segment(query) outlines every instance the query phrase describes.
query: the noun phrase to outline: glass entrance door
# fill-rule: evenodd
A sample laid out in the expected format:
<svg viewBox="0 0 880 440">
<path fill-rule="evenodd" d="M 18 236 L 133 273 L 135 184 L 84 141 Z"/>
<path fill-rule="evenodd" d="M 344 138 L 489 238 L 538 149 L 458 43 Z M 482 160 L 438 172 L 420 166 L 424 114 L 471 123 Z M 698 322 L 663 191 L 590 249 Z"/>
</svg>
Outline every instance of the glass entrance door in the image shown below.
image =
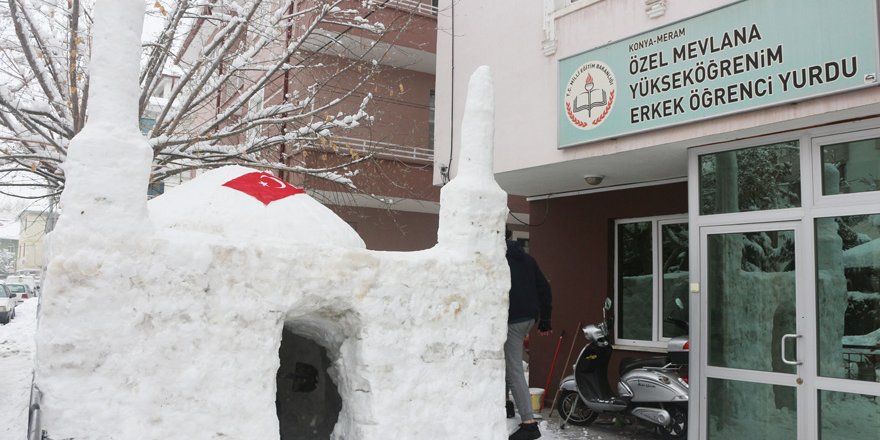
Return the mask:
<svg viewBox="0 0 880 440">
<path fill-rule="evenodd" d="M 806 334 L 808 309 L 804 305 L 802 284 L 797 275 L 805 257 L 800 251 L 800 223 L 773 223 L 701 228 L 701 283 L 704 294 L 700 313 L 705 335 L 701 340 L 702 397 L 699 401 L 705 418 L 699 438 L 717 440 L 762 439 L 797 440 L 807 438 L 799 435 L 799 418 L 805 417 L 808 406 L 804 392 L 804 376 L 810 365 L 806 347 L 814 343 L 814 338 Z"/>
<path fill-rule="evenodd" d="M 815 254 L 813 273 L 815 277 L 815 303 L 816 365 L 815 378 L 810 384 L 811 395 L 815 395 L 816 421 L 812 428 L 817 434 L 814 438 L 824 440 L 871 440 L 880 438 L 880 215 L 871 207 L 860 212 L 815 218 L 813 223 Z M 827 211 L 839 213 L 840 208 Z"/>
<path fill-rule="evenodd" d="M 690 151 L 690 188 L 691 274 L 697 274 L 690 287 L 692 356 L 691 373 L 690 440 L 767 439 L 818 440 L 878 440 L 880 431 L 880 177 L 880 121 L 867 121 L 863 124 L 784 134 L 697 149 Z"/>
<path fill-rule="evenodd" d="M 880 214 L 863 214 L 859 215 L 818 218 L 811 222 L 786 222 L 707 227 L 700 228 L 702 302 L 700 306 L 700 319 L 705 336 L 701 339 L 700 364 L 702 371 L 700 413 L 704 415 L 699 438 L 714 440 L 756 439 L 805 440 L 876 440 L 880 431 L 880 327 L 880 280 Z"/>
</svg>

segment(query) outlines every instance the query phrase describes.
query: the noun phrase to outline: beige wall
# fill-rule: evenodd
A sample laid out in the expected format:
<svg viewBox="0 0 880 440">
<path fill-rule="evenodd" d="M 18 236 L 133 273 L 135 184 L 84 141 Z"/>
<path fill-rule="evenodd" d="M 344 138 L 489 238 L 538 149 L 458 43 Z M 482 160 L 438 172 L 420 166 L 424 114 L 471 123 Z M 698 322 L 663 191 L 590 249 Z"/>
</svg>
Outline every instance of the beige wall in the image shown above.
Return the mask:
<svg viewBox="0 0 880 440">
<path fill-rule="evenodd" d="M 635 148 L 654 143 L 655 132 L 636 141 L 632 135 L 624 146 L 613 142 L 594 143 L 588 147 L 556 150 L 556 114 L 557 64 L 560 59 L 730 3 L 735 0 L 708 0 L 696 2 L 671 2 L 667 13 L 659 19 L 649 19 L 644 12 L 644 2 L 640 0 L 602 0 L 580 9 L 555 20 L 557 43 L 556 53 L 548 57 L 542 53 L 544 7 L 543 0 L 519 2 L 514 13 L 504 13 L 504 20 L 496 19 L 498 12 L 509 8 L 506 0 L 470 0 L 456 1 L 440 0 L 438 20 L 437 62 L 437 113 L 436 146 L 449 145 L 451 139 L 458 150 L 460 123 L 469 75 L 482 64 L 491 67 L 495 86 L 496 109 L 495 170 L 501 172 L 568 160 L 577 157 L 610 153 L 620 148 Z M 450 133 L 450 113 L 454 129 Z M 438 157 L 437 161 L 449 161 L 444 157 Z"/>
<path fill-rule="evenodd" d="M 19 239 L 18 259 L 16 269 L 42 268 L 44 263 L 44 258 L 43 245 L 46 232 L 46 224 L 47 214 L 41 212 L 25 211 L 20 215 L 19 220 L 21 224 L 21 233 Z"/>
</svg>

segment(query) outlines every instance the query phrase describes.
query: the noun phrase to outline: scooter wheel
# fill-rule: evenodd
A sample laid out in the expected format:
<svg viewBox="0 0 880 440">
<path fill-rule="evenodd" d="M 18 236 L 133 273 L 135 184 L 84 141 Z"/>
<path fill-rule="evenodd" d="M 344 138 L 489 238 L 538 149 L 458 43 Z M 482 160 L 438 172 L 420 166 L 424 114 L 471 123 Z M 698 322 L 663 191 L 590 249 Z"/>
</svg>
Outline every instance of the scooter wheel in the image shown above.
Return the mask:
<svg viewBox="0 0 880 440">
<path fill-rule="evenodd" d="M 664 440 L 675 440 L 687 438 L 688 418 L 688 409 L 686 404 L 671 404 L 663 406 L 669 413 L 671 417 L 670 425 L 663 427 L 659 427 L 660 432 Z"/>
<path fill-rule="evenodd" d="M 573 425 L 582 426 L 588 426 L 597 418 L 598 413 L 592 410 L 582 401 L 578 401 L 579 397 L 577 393 L 572 391 L 567 391 L 562 394 L 557 408 L 562 419 Z M 574 406 L 574 413 L 571 412 Z M 575 408 L 575 401 L 577 404 Z"/>
</svg>

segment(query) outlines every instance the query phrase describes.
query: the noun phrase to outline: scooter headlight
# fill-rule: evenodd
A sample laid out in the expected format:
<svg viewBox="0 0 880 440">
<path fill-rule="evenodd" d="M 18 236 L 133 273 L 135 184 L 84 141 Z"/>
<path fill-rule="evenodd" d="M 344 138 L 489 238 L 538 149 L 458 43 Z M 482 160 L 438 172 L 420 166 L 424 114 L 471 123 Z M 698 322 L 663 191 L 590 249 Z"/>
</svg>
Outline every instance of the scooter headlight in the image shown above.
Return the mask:
<svg viewBox="0 0 880 440">
<path fill-rule="evenodd" d="M 606 333 L 604 329 L 604 326 L 600 325 L 599 326 L 590 324 L 584 327 L 583 332 L 588 341 L 593 342 L 600 346 L 607 346 L 608 342 L 606 338 Z"/>
</svg>

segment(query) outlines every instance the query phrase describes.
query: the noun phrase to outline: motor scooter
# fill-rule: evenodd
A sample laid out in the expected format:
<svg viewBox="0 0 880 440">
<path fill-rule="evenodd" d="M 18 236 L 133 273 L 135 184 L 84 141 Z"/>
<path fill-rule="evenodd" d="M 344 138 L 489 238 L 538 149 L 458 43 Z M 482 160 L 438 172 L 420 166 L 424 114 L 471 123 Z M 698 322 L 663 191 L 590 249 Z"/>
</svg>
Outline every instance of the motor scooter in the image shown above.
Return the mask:
<svg viewBox="0 0 880 440">
<path fill-rule="evenodd" d="M 563 378 L 560 387 L 561 396 L 557 408 L 563 419 L 562 428 L 568 423 L 581 426 L 588 426 L 602 413 L 615 413 L 631 415 L 654 424 L 664 439 L 681 439 L 687 437 L 689 389 L 687 378 L 681 374 L 682 366 L 686 364 L 689 349 L 687 335 L 669 340 L 667 356 L 638 360 L 623 359 L 620 366 L 620 379 L 617 385 L 617 394 L 612 393 L 607 378 L 608 366 L 613 349 L 608 339 L 608 327 L 606 313 L 611 307 L 611 299 L 606 299 L 603 311 L 603 323 L 586 325 L 582 330 L 588 342 L 578 357 L 574 367 L 574 374 Z M 686 326 L 686 321 L 672 320 L 676 324 Z M 677 299 L 676 304 L 683 309 L 681 301 Z"/>
</svg>

